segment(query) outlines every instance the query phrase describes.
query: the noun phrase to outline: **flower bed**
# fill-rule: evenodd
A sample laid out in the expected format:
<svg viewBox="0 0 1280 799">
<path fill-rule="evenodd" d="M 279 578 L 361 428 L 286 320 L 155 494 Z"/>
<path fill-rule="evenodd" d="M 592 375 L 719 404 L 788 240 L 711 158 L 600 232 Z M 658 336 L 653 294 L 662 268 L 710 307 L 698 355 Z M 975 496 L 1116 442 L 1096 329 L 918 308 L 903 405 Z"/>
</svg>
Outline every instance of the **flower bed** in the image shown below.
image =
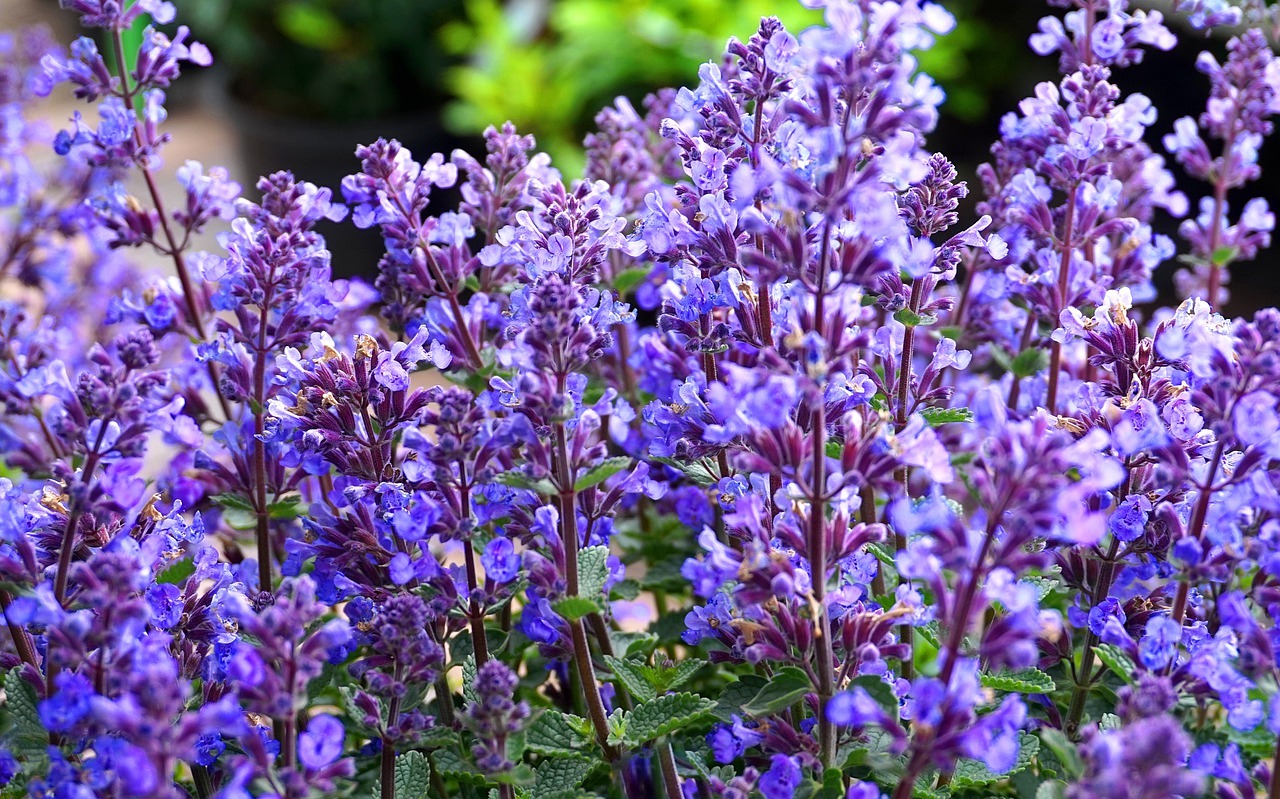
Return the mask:
<svg viewBox="0 0 1280 799">
<path fill-rule="evenodd" d="M 124 53 L 121 34 L 141 13 L 167 25 L 174 9 L 162 0 L 64 0 L 130 70 L 115 74 L 88 37 L 64 53 L 37 32 L 6 37 L 0 50 L 0 239 L 7 298 L 0 307 L 3 480 L 0 484 L 0 604 L 7 626 L 0 778 L 7 796 L 57 797 L 710 797 L 1279 797 L 1280 433 L 1280 312 L 1231 321 L 1218 315 L 1231 271 L 1269 245 L 1275 216 L 1247 191 L 1280 101 L 1280 66 L 1260 29 L 1240 32 L 1185 85 L 1208 99 L 1200 119 L 1162 120 L 1143 95 L 1122 93 L 1113 76 L 1176 39 L 1159 13 L 1130 9 L 1126 0 L 1058 0 L 1029 43 L 1063 73 L 1008 115 L 979 179 L 979 219 L 959 219 L 968 184 L 925 142 L 944 97 L 912 57 L 955 24 L 938 3 L 829 0 L 825 26 L 791 34 L 772 18 L 701 71 L 696 85 L 601 111 L 584 179 L 566 181 L 510 124 L 487 132 L 485 154 L 415 157 L 393 140 L 363 144 L 342 187 L 320 188 L 281 172 L 260 179 L 256 204 L 219 168 L 163 165 L 165 92 L 185 64 L 208 65 L 211 54 L 187 34 L 146 33 L 138 53 Z M 377 286 L 335 279 L 317 222 L 345 219 L 386 239 Z M 24 114 L 58 82 L 97 110 L 53 136 Z M 1242 12 L 1214 0 L 1183 0 L 1173 10 L 1201 29 L 1238 24 Z M 1178 256 L 1181 306 L 1155 309 L 1152 271 Z M 158 277 L 131 266 L 129 248 L 158 251 L 172 268 Z M 190 244 L 214 219 L 231 222 L 213 254 Z M 52 175 L 34 168 L 31 152 L 52 146 L 65 159 Z M 186 193 L 182 207 L 165 208 L 159 186 L 174 178 Z M 1194 205 L 1175 187 L 1175 170 L 1204 183 Z M 1180 243 L 1152 231 L 1155 221 L 1183 217 Z M 432 196 L 458 188 L 457 209 L 436 208 Z"/>
</svg>

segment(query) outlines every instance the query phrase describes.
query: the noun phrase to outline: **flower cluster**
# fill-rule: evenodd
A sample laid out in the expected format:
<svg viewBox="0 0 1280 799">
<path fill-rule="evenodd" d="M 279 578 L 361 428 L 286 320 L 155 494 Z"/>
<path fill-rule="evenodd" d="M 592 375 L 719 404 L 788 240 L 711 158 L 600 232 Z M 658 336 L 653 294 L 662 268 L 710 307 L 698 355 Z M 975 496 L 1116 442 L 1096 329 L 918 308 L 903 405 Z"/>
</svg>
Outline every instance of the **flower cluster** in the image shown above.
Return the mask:
<svg viewBox="0 0 1280 799">
<path fill-rule="evenodd" d="M 189 162 L 172 171 L 183 202 L 164 205 L 165 92 L 183 67 L 211 61 L 185 28 L 146 29 L 137 52 L 112 60 L 134 23 L 175 21 L 167 1 L 63 0 L 98 35 L 61 50 L 40 30 L 0 39 L 0 611 L 9 635 L 1 652 L 0 781 L 5 796 L 284 799 L 327 796 L 745 798 L 1280 796 L 1280 311 L 1231 320 L 1219 313 L 1231 267 L 1268 247 L 1275 218 L 1262 199 L 1245 199 L 1280 103 L 1280 66 L 1260 29 L 1236 33 L 1223 59 L 1202 55 L 1207 110 L 1197 119 L 1165 120 L 1116 73 L 1178 43 L 1164 16 L 1120 0 L 1053 0 L 1029 47 L 1062 70 L 1009 113 L 976 182 L 978 218 L 963 218 L 970 187 L 947 157 L 925 147 L 945 96 L 916 59 L 958 23 L 939 2 L 821 0 L 825 24 L 793 32 L 771 17 L 699 72 L 696 84 L 609 107 L 586 142 L 586 177 L 569 181 L 510 123 L 485 133 L 485 155 L 412 153 L 394 139 L 362 143 L 341 187 L 317 187 L 282 171 L 259 179 L 256 203 L 222 169 Z M 385 239 L 376 285 L 334 279 L 318 223 L 347 220 Z M 1260 4 L 1181 0 L 1169 10 L 1200 30 L 1266 23 Z M 30 106 L 60 82 L 98 110 L 57 133 L 30 122 Z M 1183 247 L 1180 306 L 1154 309 L 1153 275 Z M 1210 185 L 1178 243 L 1154 231 L 1191 211 L 1171 168 Z M 150 248 L 172 271 L 144 276 L 129 261 L 130 248 Z M 196 249 L 204 229 L 217 228 L 219 253 Z M 40 147 L 63 157 L 52 173 L 38 168 Z"/>
</svg>

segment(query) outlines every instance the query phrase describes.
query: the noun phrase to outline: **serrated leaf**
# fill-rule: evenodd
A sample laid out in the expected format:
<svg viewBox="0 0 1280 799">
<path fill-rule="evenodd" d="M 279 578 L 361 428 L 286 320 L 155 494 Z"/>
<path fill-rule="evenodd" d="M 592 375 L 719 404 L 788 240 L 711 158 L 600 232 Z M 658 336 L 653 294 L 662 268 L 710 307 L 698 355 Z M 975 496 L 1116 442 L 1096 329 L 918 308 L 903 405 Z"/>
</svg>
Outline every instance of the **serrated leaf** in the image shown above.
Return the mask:
<svg viewBox="0 0 1280 799">
<path fill-rule="evenodd" d="M 662 736 L 710 718 L 712 709 L 716 704 L 713 700 L 687 693 L 665 695 L 639 705 L 631 712 L 626 714 L 625 725 L 622 732 L 622 740 L 630 746 L 640 746 Z"/>
<path fill-rule="evenodd" d="M 1132 659 L 1117 647 L 1109 644 L 1098 644 L 1094 650 L 1097 657 L 1114 674 L 1130 686 L 1135 684 L 1134 676 L 1137 672 L 1137 668 Z"/>
<path fill-rule="evenodd" d="M 658 637 L 651 633 L 626 632 L 614 630 L 609 630 L 609 638 L 614 651 L 623 657 L 629 657 L 635 655 L 647 656 L 658 643 Z"/>
<path fill-rule="evenodd" d="M 672 467 L 683 473 L 687 478 L 696 484 L 704 487 L 716 484 L 718 479 L 715 473 L 703 462 L 682 462 L 667 458 L 653 458 L 657 461 Z"/>
<path fill-rule="evenodd" d="M 680 662 L 675 667 L 661 670 L 659 674 L 660 690 L 668 691 L 676 689 L 688 681 L 698 671 L 708 663 L 698 659 L 687 659 Z"/>
<path fill-rule="evenodd" d="M 253 506 L 246 497 L 233 493 L 227 492 L 214 495 L 210 499 L 217 505 L 225 509 L 233 509 L 245 511 L 252 513 L 254 510 Z"/>
<path fill-rule="evenodd" d="M 914 628 L 916 633 L 929 643 L 936 649 L 940 648 L 941 644 L 940 631 L 940 627 L 937 621 L 931 621 L 926 624 Z"/>
<path fill-rule="evenodd" d="M 583 731 L 589 725 L 585 719 L 553 710 L 548 710 L 536 718 L 526 731 L 526 747 L 528 751 L 549 757 L 579 757 L 590 751 L 593 745 L 593 739 Z"/>
<path fill-rule="evenodd" d="M 610 477 L 630 467 L 633 463 L 632 458 L 625 456 L 607 458 L 593 467 L 576 480 L 574 486 L 574 491 L 581 491 L 603 482 Z"/>
<path fill-rule="evenodd" d="M 457 753 L 450 749 L 444 749 L 432 753 L 433 761 L 437 770 L 442 776 L 454 779 L 467 784 L 482 786 L 489 782 L 484 774 L 470 764 L 464 761 Z"/>
<path fill-rule="evenodd" d="M 1035 736 L 1024 732 L 1019 735 L 1020 746 L 1017 761 L 1009 771 L 1003 774 L 997 774 L 988 769 L 986 765 L 976 760 L 962 759 L 957 762 L 951 785 L 958 788 L 974 788 L 998 782 L 1028 767 L 1039 750 L 1040 740 Z"/>
<path fill-rule="evenodd" d="M 602 609 L 602 604 L 599 600 L 582 596 L 564 598 L 552 603 L 552 607 L 558 615 L 571 622 L 576 621 Z"/>
<path fill-rule="evenodd" d="M 1031 694 L 1045 694 L 1050 693 L 1056 689 L 1056 684 L 1050 675 L 1036 668 L 1028 668 L 1019 671 L 994 674 L 982 674 L 981 679 L 982 686 L 1001 691 Z"/>
<path fill-rule="evenodd" d="M 623 659 L 611 656 L 605 656 L 605 660 L 614 674 L 634 699 L 641 702 L 649 701 L 656 698 L 657 693 L 650 674 L 645 672 L 650 668 L 638 661 Z"/>
<path fill-rule="evenodd" d="M 355 697 L 360 692 L 358 688 L 353 686 L 341 686 L 338 690 L 340 698 L 340 703 L 346 717 L 364 731 L 372 728 L 364 724 L 365 711 L 356 704 Z M 380 718 L 384 716 L 381 701 L 375 697 L 372 697 L 374 702 L 378 705 Z"/>
<path fill-rule="evenodd" d="M 32 758 L 42 758 L 47 756 L 49 737 L 38 716 L 36 690 L 13 669 L 4 675 L 5 702 L 4 709 L 10 728 L 8 735 L 10 745 L 16 755 Z"/>
<path fill-rule="evenodd" d="M 758 718 L 778 712 L 798 702 L 807 694 L 813 691 L 813 687 L 806 673 L 795 667 L 786 667 L 774 673 L 762 689 L 741 710 L 746 714 Z"/>
<path fill-rule="evenodd" d="M 937 426 L 949 423 L 971 423 L 974 418 L 973 412 L 967 408 L 927 408 L 921 411 L 921 415 L 930 426 Z"/>
<path fill-rule="evenodd" d="M 629 601 L 634 600 L 640 593 L 640 584 L 635 580 L 629 579 L 625 579 L 612 586 L 610 590 L 610 599 L 619 599 Z"/>
<path fill-rule="evenodd" d="M 860 687 L 893 718 L 897 718 L 899 707 L 899 701 L 892 688 L 879 677 L 874 675 L 863 675 L 851 680 L 850 687 Z"/>
<path fill-rule="evenodd" d="M 576 791 L 596 764 L 595 761 L 581 758 L 570 758 L 568 759 L 552 759 L 544 761 L 537 767 L 535 780 L 530 795 L 532 799 L 542 799 L 555 794 Z"/>
<path fill-rule="evenodd" d="M 730 721 L 733 715 L 743 715 L 743 706 L 759 693 L 766 684 L 765 679 L 753 674 L 742 675 L 737 681 L 728 684 L 720 693 L 719 700 L 713 712 L 718 719 L 725 722 Z"/>
<path fill-rule="evenodd" d="M 1066 776 L 1077 780 L 1084 772 L 1084 766 L 1076 746 L 1063 731 L 1049 727 L 1044 727 L 1039 730 L 1040 740 L 1053 754 L 1066 772 Z"/>
<path fill-rule="evenodd" d="M 394 763 L 394 772 L 393 783 L 395 799 L 420 799 L 428 795 L 430 788 L 429 782 L 430 770 L 426 757 L 419 751 L 409 751 L 397 756 Z M 372 797 L 376 799 L 381 796 L 381 779 L 374 782 Z"/>
<path fill-rule="evenodd" d="M 556 494 L 556 488 L 549 479 L 534 479 L 518 470 L 510 470 L 498 474 L 493 478 L 494 482 L 511 487 L 535 491 L 540 494 L 549 496 Z"/>
<path fill-rule="evenodd" d="M 1067 784 L 1058 780 L 1049 780 L 1039 785 L 1035 795 L 1035 799 L 1064 799 Z"/>
<path fill-rule="evenodd" d="M 604 586 L 609 576 L 608 562 L 609 550 L 604 546 L 594 546 L 581 549 L 578 554 L 579 574 L 579 596 L 597 599 L 603 597 Z"/>
<path fill-rule="evenodd" d="M 303 508 L 302 498 L 297 495 L 293 495 L 272 503 L 267 506 L 269 518 L 276 520 L 290 520 L 298 518 L 301 515 Z"/>
<path fill-rule="evenodd" d="M 1037 595 L 1037 601 L 1041 601 L 1058 587 L 1061 583 L 1056 572 L 1049 575 L 1043 575 L 1031 576 L 1022 578 L 1019 582 L 1031 585 L 1035 588 Z"/>
<path fill-rule="evenodd" d="M 464 700 L 468 706 L 477 702 L 477 698 L 475 688 L 475 684 L 478 673 L 474 653 L 465 659 L 462 665 L 462 688 Z"/>
</svg>

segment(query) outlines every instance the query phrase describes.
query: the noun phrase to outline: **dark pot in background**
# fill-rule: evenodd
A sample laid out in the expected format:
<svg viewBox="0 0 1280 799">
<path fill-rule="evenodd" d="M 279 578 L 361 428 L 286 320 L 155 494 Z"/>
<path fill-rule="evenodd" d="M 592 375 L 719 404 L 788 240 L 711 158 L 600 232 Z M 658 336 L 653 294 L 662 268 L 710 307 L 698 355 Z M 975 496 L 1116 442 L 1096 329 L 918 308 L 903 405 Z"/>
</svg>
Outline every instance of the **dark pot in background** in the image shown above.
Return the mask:
<svg viewBox="0 0 1280 799">
<path fill-rule="evenodd" d="M 437 108 L 409 115 L 342 122 L 292 117 L 250 105 L 235 94 L 233 81 L 211 81 L 218 95 L 216 101 L 236 129 L 243 173 L 238 176 L 249 196 L 258 196 L 255 185 L 259 177 L 284 169 L 293 172 L 296 177 L 333 190 L 336 200 L 341 201 L 341 180 L 361 168 L 354 154 L 358 145 L 371 143 L 379 138 L 397 139 L 420 161 L 439 151 L 448 158 L 454 149 L 474 146 L 471 140 L 445 132 Z M 324 235 L 333 256 L 334 277 L 374 279 L 384 248 L 381 234 L 377 229 L 359 230 L 348 219 L 341 223 L 321 222 L 316 230 Z M 457 200 L 441 193 L 439 209 L 447 209 Z"/>
</svg>

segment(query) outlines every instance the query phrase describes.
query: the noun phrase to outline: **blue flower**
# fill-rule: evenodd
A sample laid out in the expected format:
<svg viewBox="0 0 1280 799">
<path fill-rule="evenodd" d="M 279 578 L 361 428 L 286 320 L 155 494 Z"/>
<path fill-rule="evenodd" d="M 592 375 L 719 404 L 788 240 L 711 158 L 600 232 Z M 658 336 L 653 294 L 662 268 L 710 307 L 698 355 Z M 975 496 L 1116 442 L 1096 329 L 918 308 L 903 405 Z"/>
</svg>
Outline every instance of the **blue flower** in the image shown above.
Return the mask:
<svg viewBox="0 0 1280 799">
<path fill-rule="evenodd" d="M 798 759 L 781 754 L 773 754 L 770 767 L 760 778 L 757 787 L 766 799 L 792 799 L 802 779 L 802 774 Z"/>
<path fill-rule="evenodd" d="M 311 719 L 306 730 L 298 736 L 298 758 L 302 765 L 313 770 L 318 770 L 334 762 L 342 755 L 346 729 L 340 721 L 332 715 L 320 714 Z"/>
<path fill-rule="evenodd" d="M 490 541 L 486 546 L 481 559 L 487 577 L 498 583 L 503 584 L 511 582 L 519 575 L 521 557 L 515 553 L 514 548 L 510 540 L 504 537 L 498 537 Z"/>
</svg>

